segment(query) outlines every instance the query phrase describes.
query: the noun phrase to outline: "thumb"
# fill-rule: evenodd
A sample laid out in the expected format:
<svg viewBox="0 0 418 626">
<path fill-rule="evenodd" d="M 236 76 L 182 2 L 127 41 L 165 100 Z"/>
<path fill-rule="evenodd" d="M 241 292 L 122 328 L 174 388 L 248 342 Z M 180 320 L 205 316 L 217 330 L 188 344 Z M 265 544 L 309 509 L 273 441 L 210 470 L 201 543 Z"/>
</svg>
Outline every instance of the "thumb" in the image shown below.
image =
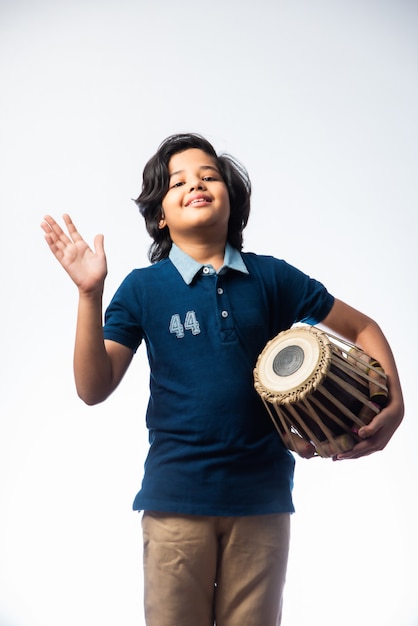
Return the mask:
<svg viewBox="0 0 418 626">
<path fill-rule="evenodd" d="M 94 248 L 96 253 L 99 254 L 103 255 L 105 254 L 104 247 L 104 236 L 103 234 L 99 234 L 95 236 L 94 241 Z"/>
<path fill-rule="evenodd" d="M 378 415 L 367 425 L 361 427 L 358 431 L 358 435 L 363 439 L 369 438 L 377 433 L 380 429 L 382 425 Z"/>
</svg>

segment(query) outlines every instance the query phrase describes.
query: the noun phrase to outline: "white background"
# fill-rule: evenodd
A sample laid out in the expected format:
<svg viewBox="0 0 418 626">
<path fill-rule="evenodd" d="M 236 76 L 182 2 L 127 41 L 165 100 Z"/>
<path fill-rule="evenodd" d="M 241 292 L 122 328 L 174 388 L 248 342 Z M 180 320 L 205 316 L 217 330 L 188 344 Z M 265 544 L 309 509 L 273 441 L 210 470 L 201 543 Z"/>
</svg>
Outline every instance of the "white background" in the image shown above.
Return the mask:
<svg viewBox="0 0 418 626">
<path fill-rule="evenodd" d="M 149 388 L 145 349 L 140 350 L 118 391 L 103 405 L 88 409 L 77 399 L 71 377 L 77 291 L 47 249 L 39 224 L 44 214 L 70 213 L 87 241 L 103 231 L 109 264 L 105 304 L 128 271 L 147 263 L 148 236 L 132 198 L 139 194 L 143 166 L 167 134 L 188 131 L 203 133 L 219 151 L 230 151 L 248 167 L 254 186 L 252 216 L 246 232 L 245 249 L 282 257 L 325 283 L 332 293 L 379 320 L 395 352 L 405 393 L 406 419 L 384 452 L 358 461 L 340 463 L 319 459 L 297 462 L 292 547 L 286 591 L 284 626 L 375 626 L 418 626 L 417 570 L 418 550 L 416 383 L 418 129 L 418 5 L 412 0 L 213 0 L 203 4 L 190 0 L 106 1 L 0 0 L 1 349 L 2 359 L 0 414 L 0 626 L 143 625 L 140 517 L 130 509 L 140 483 L 148 439 L 143 421 Z"/>
</svg>

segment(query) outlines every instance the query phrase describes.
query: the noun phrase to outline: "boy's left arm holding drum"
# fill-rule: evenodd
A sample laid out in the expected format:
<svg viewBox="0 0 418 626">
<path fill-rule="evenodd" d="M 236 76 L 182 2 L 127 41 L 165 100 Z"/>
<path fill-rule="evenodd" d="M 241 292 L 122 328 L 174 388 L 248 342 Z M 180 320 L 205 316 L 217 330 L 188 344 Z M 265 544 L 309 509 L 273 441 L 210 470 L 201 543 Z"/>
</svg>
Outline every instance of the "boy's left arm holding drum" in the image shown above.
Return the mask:
<svg viewBox="0 0 418 626">
<path fill-rule="evenodd" d="M 336 455 L 336 460 L 359 458 L 383 449 L 387 444 L 403 419 L 404 408 L 402 391 L 396 365 L 390 346 L 378 324 L 374 320 L 346 304 L 340 300 L 336 299 L 330 312 L 321 323 L 325 328 L 358 346 L 380 363 L 386 373 L 389 392 L 389 401 L 386 407 L 367 425 L 359 429 L 359 435 L 363 440 L 356 445 L 351 451 Z"/>
</svg>

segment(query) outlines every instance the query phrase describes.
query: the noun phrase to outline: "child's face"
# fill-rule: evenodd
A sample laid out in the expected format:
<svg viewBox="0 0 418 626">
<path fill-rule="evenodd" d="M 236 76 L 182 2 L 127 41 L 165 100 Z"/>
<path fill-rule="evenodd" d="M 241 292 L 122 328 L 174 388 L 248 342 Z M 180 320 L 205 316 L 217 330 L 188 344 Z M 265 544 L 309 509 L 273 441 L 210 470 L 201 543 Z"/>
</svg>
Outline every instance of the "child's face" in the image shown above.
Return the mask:
<svg viewBox="0 0 418 626">
<path fill-rule="evenodd" d="M 170 178 L 168 190 L 162 202 L 163 216 L 160 222 L 160 228 L 169 227 L 171 239 L 177 244 L 194 237 L 217 236 L 226 239 L 230 210 L 229 196 L 227 188 L 213 157 L 198 149 L 189 149 L 171 156 L 168 167 Z"/>
</svg>

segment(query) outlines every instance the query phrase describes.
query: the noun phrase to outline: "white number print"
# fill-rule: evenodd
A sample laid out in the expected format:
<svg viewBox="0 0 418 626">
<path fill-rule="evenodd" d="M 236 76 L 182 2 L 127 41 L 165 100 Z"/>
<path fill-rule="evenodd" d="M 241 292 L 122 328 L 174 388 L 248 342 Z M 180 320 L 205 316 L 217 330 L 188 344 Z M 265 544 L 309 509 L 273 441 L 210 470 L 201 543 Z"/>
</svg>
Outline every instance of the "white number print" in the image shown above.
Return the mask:
<svg viewBox="0 0 418 626">
<path fill-rule="evenodd" d="M 188 311 L 186 314 L 184 325 L 185 329 L 191 331 L 193 335 L 196 335 L 200 333 L 200 326 L 198 321 L 197 320 L 196 315 L 194 311 Z"/>
<path fill-rule="evenodd" d="M 185 316 L 184 325 L 181 321 L 180 314 L 173 314 L 170 321 L 169 328 L 170 333 L 175 334 L 178 339 L 184 338 L 185 334 L 185 330 L 190 330 L 194 336 L 200 333 L 200 326 L 194 311 L 188 311 Z"/>
<path fill-rule="evenodd" d="M 171 318 L 169 327 L 170 333 L 175 334 L 176 334 L 177 338 L 183 338 L 185 333 L 184 332 L 184 327 L 181 321 L 179 314 L 174 314 Z"/>
</svg>

